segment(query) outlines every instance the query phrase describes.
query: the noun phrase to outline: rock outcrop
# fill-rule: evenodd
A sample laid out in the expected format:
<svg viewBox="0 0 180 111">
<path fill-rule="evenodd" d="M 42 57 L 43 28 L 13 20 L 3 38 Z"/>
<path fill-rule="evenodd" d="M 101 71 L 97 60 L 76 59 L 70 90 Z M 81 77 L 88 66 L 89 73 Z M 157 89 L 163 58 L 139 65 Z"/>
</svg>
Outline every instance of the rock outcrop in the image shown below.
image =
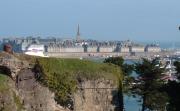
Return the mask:
<svg viewBox="0 0 180 111">
<path fill-rule="evenodd" d="M 9 44 L 5 44 L 3 47 L 3 51 L 4 51 L 11 54 L 13 53 L 12 46 Z"/>
<path fill-rule="evenodd" d="M 21 105 L 20 103 L 19 105 L 19 98 L 16 93 L 16 89 L 15 86 L 14 81 L 7 76 L 5 75 L 0 75 L 0 111 L 18 111 L 20 109 Z"/>
<path fill-rule="evenodd" d="M 55 100 L 54 99 L 54 93 L 50 91 L 47 87 L 42 86 L 37 80 L 36 82 L 36 76 L 35 74 L 29 66 L 29 65 L 26 61 L 22 61 L 13 56 L 13 55 L 6 53 L 5 56 L 1 57 L 0 60 L 0 74 L 4 74 L 8 79 L 5 84 L 8 88 L 4 91 L 5 90 L 0 91 L 0 103 L 3 103 L 0 105 L 0 109 L 5 109 L 9 111 L 57 111 L 68 111 L 68 110 L 57 104 Z M 16 102 L 18 102 L 18 106 L 17 104 Z"/>
<path fill-rule="evenodd" d="M 55 102 L 54 97 L 54 93 L 51 92 L 48 88 L 44 87 L 37 82 L 35 78 L 34 72 L 30 69 L 24 69 L 20 71 L 17 77 L 16 84 L 17 89 L 22 101 L 24 108 L 28 111 L 68 111 L 66 110 Z"/>
<path fill-rule="evenodd" d="M 77 111 L 117 111 L 115 110 L 120 111 L 122 102 L 121 104 L 119 89 L 118 86 L 114 85 L 112 81 L 111 80 L 99 79 L 97 80 L 85 80 L 81 81 L 79 85 L 79 89 L 74 95 L 74 110 Z"/>
<path fill-rule="evenodd" d="M 18 59 L 11 54 L 4 52 L 2 57 L 0 57 L 0 66 L 1 70 L 0 71 L 4 71 L 4 69 L 7 74 L 7 70 L 9 70 L 8 75 L 9 76 L 15 80 L 15 78 L 20 70 L 25 68 L 29 68 L 29 63 L 25 61 L 22 61 Z"/>
</svg>

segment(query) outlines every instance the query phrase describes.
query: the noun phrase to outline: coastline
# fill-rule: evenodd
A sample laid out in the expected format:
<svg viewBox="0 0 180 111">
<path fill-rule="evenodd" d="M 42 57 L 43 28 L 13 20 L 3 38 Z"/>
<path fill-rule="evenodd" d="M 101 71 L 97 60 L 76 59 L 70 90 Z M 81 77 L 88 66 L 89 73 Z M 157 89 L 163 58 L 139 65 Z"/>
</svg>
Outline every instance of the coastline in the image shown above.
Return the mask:
<svg viewBox="0 0 180 111">
<path fill-rule="evenodd" d="M 126 60 L 138 60 L 142 58 L 147 58 L 162 57 L 173 56 L 175 53 L 175 51 L 168 51 L 166 52 L 142 52 L 144 53 L 140 52 L 140 53 L 137 52 L 132 55 L 131 53 L 121 53 L 117 52 L 107 53 L 87 53 L 75 52 L 54 53 L 50 52 L 52 53 L 45 52 L 47 53 L 43 53 L 49 57 L 64 58 L 86 58 L 84 59 L 93 58 L 103 58 L 114 57 L 121 56 Z"/>
</svg>

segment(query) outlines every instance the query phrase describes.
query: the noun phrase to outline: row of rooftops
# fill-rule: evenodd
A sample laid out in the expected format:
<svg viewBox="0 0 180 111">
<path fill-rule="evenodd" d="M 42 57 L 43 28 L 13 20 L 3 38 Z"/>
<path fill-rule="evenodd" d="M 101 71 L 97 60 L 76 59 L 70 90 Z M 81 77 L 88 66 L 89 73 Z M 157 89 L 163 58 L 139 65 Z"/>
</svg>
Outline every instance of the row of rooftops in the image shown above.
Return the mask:
<svg viewBox="0 0 180 111">
<path fill-rule="evenodd" d="M 141 45 L 143 44 L 134 44 L 128 45 L 124 44 L 126 45 L 122 44 L 118 45 L 120 44 L 109 44 L 101 43 L 93 45 L 90 43 L 83 42 L 85 43 L 81 43 L 77 45 L 78 44 L 67 45 L 63 43 L 64 44 L 52 44 L 52 43 L 46 46 L 51 47 L 83 47 L 81 46 L 90 47 L 159 47 L 159 45 L 153 44 Z"/>
<path fill-rule="evenodd" d="M 145 46 L 131 46 L 127 47 L 121 46 L 64 46 L 56 44 L 57 45 L 49 45 L 44 47 L 51 48 L 81 48 L 85 47 L 90 48 L 99 48 L 97 47 L 106 48 L 144 48 L 142 49 L 147 48 L 161 48 L 157 46 L 150 46 L 148 45 L 144 47 Z"/>
<path fill-rule="evenodd" d="M 42 44 L 46 46 L 47 47 L 80 47 L 84 46 L 89 47 L 142 47 L 140 48 L 147 47 L 159 47 L 159 45 L 155 44 L 151 44 L 145 45 L 137 43 L 134 42 L 129 40 L 123 41 L 105 41 L 89 40 L 91 39 L 87 40 L 83 40 L 80 42 L 72 39 L 68 39 L 52 38 L 42 38 L 38 37 L 36 38 L 30 37 L 26 37 L 28 38 L 17 38 L 3 39 L 2 43 L 6 43 L 11 42 L 13 44 L 20 44 L 24 51 L 29 45 L 34 44 Z"/>
</svg>

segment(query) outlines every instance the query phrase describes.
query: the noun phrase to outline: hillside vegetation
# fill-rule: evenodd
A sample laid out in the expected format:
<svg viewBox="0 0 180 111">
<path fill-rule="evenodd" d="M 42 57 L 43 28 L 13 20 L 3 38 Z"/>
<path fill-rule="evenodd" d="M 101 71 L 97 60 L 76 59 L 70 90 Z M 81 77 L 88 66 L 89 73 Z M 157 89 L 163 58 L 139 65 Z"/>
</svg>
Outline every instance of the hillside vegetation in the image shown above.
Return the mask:
<svg viewBox="0 0 180 111">
<path fill-rule="evenodd" d="M 85 60 L 73 59 L 68 59 L 48 58 L 38 58 L 36 62 L 37 62 L 35 68 L 36 71 L 41 73 L 41 75 L 39 79 L 41 82 L 42 83 L 48 87 L 54 92 L 55 92 L 57 102 L 65 106 L 72 103 L 72 99 L 71 98 L 72 94 L 76 91 L 78 83 L 79 82 L 83 80 L 91 80 L 102 79 L 111 80 L 113 81 L 115 85 L 119 85 L 120 87 L 119 83 L 121 83 L 122 76 L 121 69 L 113 64 L 97 63 Z"/>
<path fill-rule="evenodd" d="M 0 92 L 6 92 L 4 91 L 8 90 L 7 81 L 7 76 L 6 76 L 2 74 L 0 74 Z"/>
<path fill-rule="evenodd" d="M 21 104 L 19 96 L 15 94 L 17 93 L 14 92 L 14 87 L 11 86 L 13 86 L 12 83 L 13 85 L 11 78 L 10 80 L 9 76 L 2 74 L 0 74 L 0 111 L 11 111 L 13 109 L 16 111 L 16 110 L 21 111 L 23 108 L 22 104 Z"/>
</svg>

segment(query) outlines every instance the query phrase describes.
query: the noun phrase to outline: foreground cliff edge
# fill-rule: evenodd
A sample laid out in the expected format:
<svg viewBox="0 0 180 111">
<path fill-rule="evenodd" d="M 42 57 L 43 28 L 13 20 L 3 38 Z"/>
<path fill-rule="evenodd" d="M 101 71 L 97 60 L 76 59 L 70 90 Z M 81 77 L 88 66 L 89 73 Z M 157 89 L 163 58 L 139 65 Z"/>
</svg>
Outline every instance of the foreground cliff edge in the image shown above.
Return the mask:
<svg viewBox="0 0 180 111">
<path fill-rule="evenodd" d="M 71 111 L 69 110 L 78 111 L 121 111 L 123 106 L 122 97 L 122 87 L 121 82 L 123 77 L 120 68 L 116 66 L 111 64 L 97 63 L 85 60 L 71 59 L 44 58 L 36 58 L 31 56 L 27 56 L 20 54 L 14 54 L 0 53 L 0 111 Z"/>
</svg>

